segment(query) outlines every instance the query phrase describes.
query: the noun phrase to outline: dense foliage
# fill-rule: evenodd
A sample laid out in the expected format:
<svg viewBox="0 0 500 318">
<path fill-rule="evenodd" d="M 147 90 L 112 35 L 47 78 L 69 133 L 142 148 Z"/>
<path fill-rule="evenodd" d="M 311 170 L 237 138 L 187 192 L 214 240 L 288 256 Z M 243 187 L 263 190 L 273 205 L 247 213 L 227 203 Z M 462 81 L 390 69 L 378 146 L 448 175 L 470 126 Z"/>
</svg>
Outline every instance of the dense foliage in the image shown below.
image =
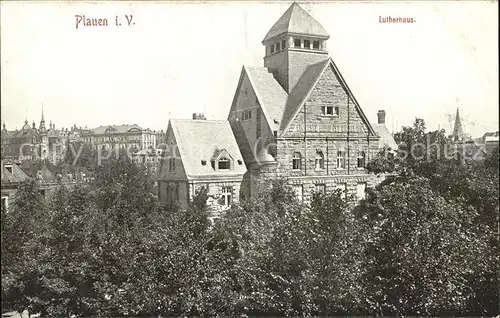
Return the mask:
<svg viewBox="0 0 500 318">
<path fill-rule="evenodd" d="M 48 202 L 43 200 L 35 182 L 26 182 L 18 191 L 8 213 L 2 210 L 2 309 L 39 312 L 44 316 L 219 316 L 402 315 L 498 315 L 498 267 L 499 259 L 498 234 L 498 153 L 484 161 L 468 162 L 432 155 L 425 159 L 382 155 L 370 163 L 370 169 L 377 173 L 391 171 L 397 173 L 369 192 L 365 201 L 343 201 L 339 192 L 315 194 L 310 203 L 300 203 L 284 180 L 275 180 L 272 185 L 262 186 L 260 195 L 235 205 L 218 219 L 212 220 L 205 204 L 208 193 L 200 191 L 186 211 L 166 211 L 158 205 L 153 176 L 124 157 L 94 166 L 95 179 L 69 188 L 61 187 Z M 444 144 L 449 142 L 442 132 L 425 132 L 425 123 L 417 121 L 415 127 L 406 127 L 396 137 L 410 144 L 429 137 Z"/>
</svg>

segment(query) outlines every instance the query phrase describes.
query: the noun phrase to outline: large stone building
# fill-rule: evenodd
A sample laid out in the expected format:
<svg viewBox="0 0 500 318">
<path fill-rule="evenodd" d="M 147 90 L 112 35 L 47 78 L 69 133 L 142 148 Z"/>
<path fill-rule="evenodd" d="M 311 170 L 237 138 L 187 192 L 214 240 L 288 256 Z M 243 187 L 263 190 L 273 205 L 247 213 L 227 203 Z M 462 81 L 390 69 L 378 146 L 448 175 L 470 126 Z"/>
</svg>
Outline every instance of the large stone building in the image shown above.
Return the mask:
<svg viewBox="0 0 500 318">
<path fill-rule="evenodd" d="M 379 111 L 377 124 L 371 125 L 333 60 L 329 57 L 325 45 L 330 36 L 320 24 L 295 2 L 290 7 L 272 27 L 262 42 L 265 48 L 264 67 L 243 66 L 228 118 L 232 132 L 212 134 L 216 125 L 228 125 L 222 122 L 204 121 L 204 130 L 194 128 L 201 120 L 170 122 L 169 129 L 185 130 L 185 134 L 190 136 L 191 147 L 197 147 L 210 134 L 209 144 L 227 150 L 230 144 L 236 143 L 239 147 L 228 154 L 234 161 L 240 151 L 246 170 L 243 180 L 239 183 L 241 168 L 231 183 L 233 190 L 240 188 L 239 196 L 253 196 L 259 182 L 277 178 L 285 178 L 294 188 L 299 198 L 307 202 L 315 191 L 332 191 L 339 188 L 346 194 L 353 194 L 363 199 L 366 186 L 380 182 L 380 178 L 368 173 L 365 168 L 366 164 L 383 147 L 395 149 L 397 145 L 385 125 L 385 111 Z M 222 186 L 214 185 L 226 182 L 226 176 L 218 172 L 217 165 L 207 164 L 218 156 L 211 147 L 202 153 L 194 153 L 190 156 L 180 156 L 179 166 L 191 165 L 199 170 L 196 179 L 204 179 L 206 184 L 214 190 L 208 193 L 217 196 Z M 162 177 L 163 189 L 159 192 L 163 202 L 170 202 L 174 199 L 165 194 L 165 184 L 175 181 L 177 177 L 163 172 L 167 164 L 167 159 L 162 162 Z M 176 139 L 177 145 L 187 147 L 188 139 Z M 192 195 L 192 190 L 189 195 L 176 196 L 185 203 Z M 218 202 L 212 202 L 211 206 L 216 206 Z M 241 165 L 232 163 L 235 168 Z"/>
<path fill-rule="evenodd" d="M 293 185 L 299 197 L 308 200 L 313 192 L 340 189 L 346 193 L 363 197 L 366 186 L 380 181 L 365 170 L 366 163 L 378 152 L 381 146 L 395 147 L 395 142 L 385 127 L 385 111 L 379 111 L 379 122 L 376 126 L 370 123 L 335 63 L 328 55 L 326 45 L 329 35 L 320 23 L 294 2 L 290 7 L 272 27 L 261 43 L 265 46 L 264 67 L 243 66 L 237 88 L 228 118 L 249 170 L 245 179 L 251 196 L 259 179 L 285 177 Z"/>
<path fill-rule="evenodd" d="M 161 165 L 158 184 L 159 188 L 159 199 L 165 206 L 179 206 L 184 209 L 195 194 L 204 186 L 207 190 L 209 195 L 208 204 L 214 211 L 221 210 L 229 206 L 234 202 L 238 202 L 240 195 L 240 188 L 244 175 L 247 171 L 240 151 L 228 122 L 202 119 L 198 119 L 195 114 L 193 120 L 170 120 L 167 130 L 167 149 Z"/>
</svg>

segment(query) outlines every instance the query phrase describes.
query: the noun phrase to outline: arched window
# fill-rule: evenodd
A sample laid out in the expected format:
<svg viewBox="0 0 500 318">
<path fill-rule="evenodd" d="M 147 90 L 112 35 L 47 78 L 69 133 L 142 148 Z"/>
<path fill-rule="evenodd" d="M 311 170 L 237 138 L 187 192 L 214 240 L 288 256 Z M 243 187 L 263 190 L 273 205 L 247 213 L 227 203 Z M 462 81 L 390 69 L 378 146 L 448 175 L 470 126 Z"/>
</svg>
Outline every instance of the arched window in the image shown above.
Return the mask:
<svg viewBox="0 0 500 318">
<path fill-rule="evenodd" d="M 324 169 L 324 157 L 322 151 L 316 151 L 315 162 L 315 168 L 316 170 L 320 170 Z"/>
<path fill-rule="evenodd" d="M 218 170 L 229 170 L 230 168 L 230 163 L 229 159 L 225 157 L 221 157 L 218 161 Z"/>
<path fill-rule="evenodd" d="M 295 170 L 300 170 L 301 168 L 301 154 L 298 152 L 294 152 L 292 160 L 292 169 Z"/>
</svg>

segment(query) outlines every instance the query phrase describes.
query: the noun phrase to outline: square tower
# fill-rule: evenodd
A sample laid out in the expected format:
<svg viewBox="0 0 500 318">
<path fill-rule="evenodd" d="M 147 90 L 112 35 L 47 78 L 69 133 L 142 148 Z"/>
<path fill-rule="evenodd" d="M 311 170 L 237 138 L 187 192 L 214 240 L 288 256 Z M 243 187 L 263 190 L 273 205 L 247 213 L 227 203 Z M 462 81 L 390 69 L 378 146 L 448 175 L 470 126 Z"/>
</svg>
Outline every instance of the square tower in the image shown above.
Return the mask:
<svg viewBox="0 0 500 318">
<path fill-rule="evenodd" d="M 329 35 L 320 23 L 318 22 L 301 7 L 297 3 L 293 3 L 289 8 L 273 26 L 269 31 L 262 42 L 265 48 L 264 66 L 271 70 L 275 78 L 287 93 L 290 93 L 305 70 L 309 66 L 327 59 L 326 42 L 329 37 Z"/>
</svg>

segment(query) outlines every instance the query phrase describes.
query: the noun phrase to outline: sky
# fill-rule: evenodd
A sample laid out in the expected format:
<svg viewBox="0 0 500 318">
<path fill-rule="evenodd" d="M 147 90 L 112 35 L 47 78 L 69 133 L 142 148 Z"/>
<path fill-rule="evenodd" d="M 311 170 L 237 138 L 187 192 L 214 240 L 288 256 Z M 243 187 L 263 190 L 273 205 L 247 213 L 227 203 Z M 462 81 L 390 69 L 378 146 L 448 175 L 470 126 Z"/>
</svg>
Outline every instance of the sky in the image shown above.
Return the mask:
<svg viewBox="0 0 500 318">
<path fill-rule="evenodd" d="M 227 1 L 198 3 L 194 2 L 64 2 L 34 1 L 2 2 L 0 10 L 1 37 L 1 118 L 9 130 L 21 127 L 26 119 L 39 125 L 42 103 L 47 124 L 51 121 L 57 128 L 74 126 L 94 128 L 100 125 L 136 124 L 155 130 L 167 129 L 169 118 L 191 118 L 192 112 L 204 112 L 208 119 L 226 119 L 233 99 L 242 65 L 263 66 L 264 47 L 261 42 L 267 32 L 292 3 L 288 2 Z M 331 34 L 326 47 L 370 122 L 376 122 L 376 112 L 381 109 L 387 111 L 386 126 L 396 132 L 400 126 L 411 125 L 416 117 L 423 118 L 429 129 L 443 128 L 450 132 L 457 107 L 460 111 L 464 131 L 478 137 L 485 132 L 498 130 L 498 10 L 495 1 L 457 2 L 453 1 L 375 2 L 322 1 L 318 2 L 298 2 Z M 88 18 L 107 18 L 109 26 L 105 27 L 76 27 L 76 15 L 84 15 Z M 379 22 L 379 17 L 415 17 L 416 24 L 385 24 Z M 132 16 L 133 25 L 128 26 L 125 16 Z M 115 16 L 120 17 L 121 27 L 115 25 Z"/>
</svg>

